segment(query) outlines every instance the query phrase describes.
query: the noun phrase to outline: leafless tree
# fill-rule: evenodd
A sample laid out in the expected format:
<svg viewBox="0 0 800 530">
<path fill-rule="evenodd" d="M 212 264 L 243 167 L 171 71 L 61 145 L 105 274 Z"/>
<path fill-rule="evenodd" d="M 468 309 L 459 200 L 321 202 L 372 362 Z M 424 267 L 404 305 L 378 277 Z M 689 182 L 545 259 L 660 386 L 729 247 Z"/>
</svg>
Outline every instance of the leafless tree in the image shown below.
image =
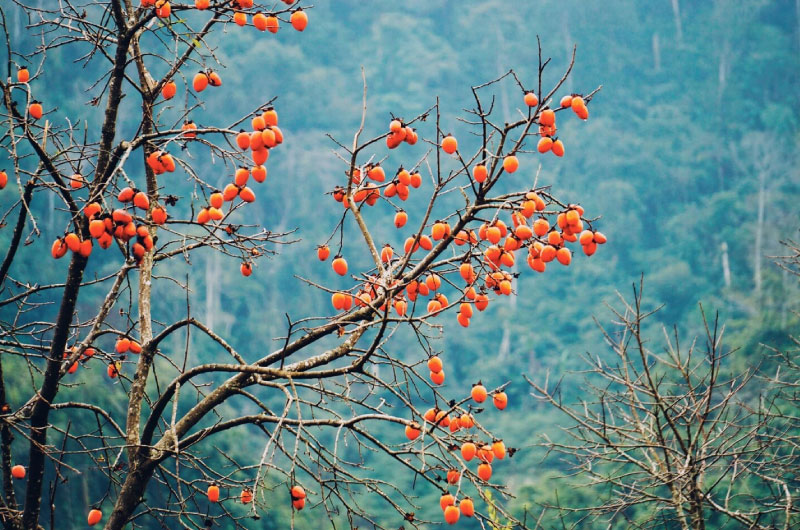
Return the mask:
<svg viewBox="0 0 800 530">
<path fill-rule="evenodd" d="M 720 528 L 730 526 L 765 529 L 797 527 L 800 515 L 796 497 L 798 485 L 798 423 L 796 390 L 800 377 L 796 351 L 787 353 L 778 363 L 756 352 L 747 352 L 763 362 L 742 371 L 731 361 L 745 353 L 723 344 L 724 326 L 703 316 L 705 337 L 682 344 L 677 329 L 663 331 L 661 342 L 650 336 L 659 330 L 647 321 L 659 310 L 642 308 L 642 283 L 638 284 L 630 302 L 620 296 L 621 308 L 612 310 L 616 326 L 614 330 L 601 329 L 612 355 L 587 355 L 583 397 L 573 404 L 563 396 L 562 383 L 528 381 L 534 389 L 534 396 L 566 414 L 572 425 L 564 430 L 571 441 L 564 442 L 546 439 L 543 445 L 572 465 L 572 480 L 604 496 L 591 506 L 549 506 L 575 515 L 580 520 L 603 518 L 610 524 L 621 521 L 642 528 L 674 526 L 686 529 Z"/>
</svg>

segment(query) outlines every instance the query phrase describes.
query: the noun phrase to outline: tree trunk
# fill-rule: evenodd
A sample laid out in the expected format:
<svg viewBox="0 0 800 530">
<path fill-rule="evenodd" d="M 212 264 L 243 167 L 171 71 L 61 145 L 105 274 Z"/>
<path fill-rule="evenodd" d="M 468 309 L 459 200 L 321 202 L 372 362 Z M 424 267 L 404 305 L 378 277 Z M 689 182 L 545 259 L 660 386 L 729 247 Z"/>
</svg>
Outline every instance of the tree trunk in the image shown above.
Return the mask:
<svg viewBox="0 0 800 530">
<path fill-rule="evenodd" d="M 729 264 L 728 247 L 727 243 L 723 242 L 721 245 L 721 257 L 723 272 L 723 276 L 725 287 L 728 288 L 731 286 L 731 276 Z"/>
<path fill-rule="evenodd" d="M 24 528 L 37 528 L 40 513 L 47 438 L 47 431 L 50 407 L 57 393 L 59 385 L 59 372 L 61 367 L 63 354 L 68 337 L 80 286 L 87 260 L 78 253 L 74 253 L 70 265 L 47 362 L 43 383 L 31 414 L 30 443 L 27 484 L 22 522 Z"/>
<path fill-rule="evenodd" d="M 754 285 L 757 305 L 760 306 L 760 299 L 762 284 L 761 267 L 762 255 L 762 246 L 764 227 L 764 216 L 766 196 L 765 183 L 766 171 L 759 171 L 759 178 L 758 207 L 756 231 L 754 243 Z"/>
<path fill-rule="evenodd" d="M 132 514 L 141 501 L 147 485 L 157 465 L 157 461 L 147 460 L 133 467 L 123 483 L 122 488 L 118 496 L 113 509 L 105 526 L 105 530 L 122 530 Z"/>
<path fill-rule="evenodd" d="M 659 72 L 661 67 L 660 44 L 659 36 L 657 32 L 654 32 L 652 36 L 652 47 L 653 51 L 654 71 Z"/>
<path fill-rule="evenodd" d="M 676 27 L 676 38 L 678 45 L 682 44 L 682 27 L 679 0 L 671 0 L 672 7 L 675 25 Z"/>
</svg>

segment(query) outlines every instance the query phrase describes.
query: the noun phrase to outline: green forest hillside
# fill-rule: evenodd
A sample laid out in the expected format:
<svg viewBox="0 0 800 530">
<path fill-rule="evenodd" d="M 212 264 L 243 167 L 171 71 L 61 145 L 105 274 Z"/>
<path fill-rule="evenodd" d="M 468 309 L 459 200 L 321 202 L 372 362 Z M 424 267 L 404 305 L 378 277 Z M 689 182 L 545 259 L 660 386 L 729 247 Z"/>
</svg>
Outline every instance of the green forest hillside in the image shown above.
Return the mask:
<svg viewBox="0 0 800 530">
<path fill-rule="evenodd" d="M 368 84 L 366 136 L 382 135 L 391 116 L 413 117 L 440 101 L 442 127 L 473 147 L 478 144 L 460 118 L 473 103 L 471 88 L 513 69 L 531 87 L 536 80 L 539 36 L 543 56 L 552 59 L 544 80 L 556 82 L 577 46 L 575 69 L 564 92 L 588 92 L 602 86 L 591 102 L 588 122 L 567 115 L 558 130 L 567 148 L 564 159 L 542 155 L 539 181 L 560 197 L 581 203 L 610 241 L 592 258 L 577 255 L 569 269 L 555 266 L 542 276 L 525 269 L 513 286 L 518 296 L 502 297 L 464 331 L 449 314 L 435 346 L 449 360 L 447 387 L 467 388 L 479 380 L 495 387 L 508 381 L 509 409 L 484 420 L 518 453 L 495 468 L 517 498 L 510 501 L 514 515 L 538 518 L 543 503 L 579 504 L 601 493 L 573 487 L 567 463 L 540 448 L 542 436 L 563 437 L 569 419 L 535 400 L 525 379 L 559 378 L 583 367 L 583 355 L 610 356 L 595 320 L 610 325 L 613 318 L 607 307 L 644 277 L 644 301 L 650 307 L 665 305 L 647 324 L 653 337 L 675 324 L 687 342 L 703 330 L 698 303 L 726 324 L 727 343 L 741 348 L 727 361 L 733 370 L 752 366 L 762 360 L 764 344 L 782 347 L 799 325 L 800 289 L 797 279 L 775 266 L 771 257 L 782 254 L 781 240 L 800 237 L 800 8 L 793 0 L 688 2 L 679 0 L 595 2 L 424 1 L 376 2 L 346 0 L 319 3 L 308 11 L 309 26 L 302 34 L 284 29 L 276 36 L 231 24 L 208 42 L 222 66 L 224 95 L 206 98 L 189 116 L 199 124 L 227 123 L 248 112 L 254 101 L 275 97 L 287 143 L 270 157 L 268 177 L 256 203 L 237 222 L 258 223 L 275 232 L 291 232 L 273 257 L 259 261 L 249 279 L 239 275 L 240 260 L 205 251 L 165 268 L 189 284 L 190 295 L 164 276 L 155 279 L 154 320 L 193 313 L 250 360 L 279 345 L 288 320 L 332 311 L 329 296 L 302 279 L 333 285 L 340 279 L 315 254 L 340 220 L 342 209 L 329 195 L 346 170 L 329 135 L 347 145 L 361 122 L 362 67 Z M 96 136 L 103 107 L 89 104 L 100 88 L 58 81 L 100 77 L 104 67 L 96 60 L 84 68 L 78 54 L 51 55 L 44 66 L 49 84 L 46 105 L 77 123 L 87 121 L 89 137 Z M 33 201 L 42 233 L 22 249 L 8 276 L 32 278 L 41 283 L 61 281 L 68 263 L 48 260 L 52 236 L 64 230 L 52 204 Z M 84 521 L 84 507 L 100 501 L 105 493 L 92 468 L 83 466 L 59 490 L 59 518 Z M 101 395 L 108 411 L 124 424 L 125 402 L 120 383 L 106 378 L 103 364 L 88 369 L 59 399 Z M 256 427 L 218 436 L 205 464 L 224 469 L 230 457 L 260 456 L 265 436 Z M 365 473 L 396 481 L 403 490 L 422 497 L 434 491 L 400 470 L 400 465 L 376 454 Z M 198 145 L 186 145 L 206 181 L 223 187 L 232 172 Z M 524 95 L 512 81 L 490 88 L 506 122 L 518 119 Z M 244 528 L 286 528 L 292 509 L 278 504 L 258 521 L 241 519 Z M 369 211 L 366 217 L 387 222 L 373 234 L 377 244 L 402 248 L 403 240 L 385 212 Z M 405 523 L 378 500 L 364 496 L 362 505 L 389 529 Z M 211 362 L 221 350 L 196 333 L 188 341 L 193 361 Z M 295 518 L 297 528 L 328 528 L 325 508 L 313 505 Z M 387 174 L 402 163 L 422 158 L 431 146 L 420 143 L 383 161 Z M 60 294 L 55 289 L 42 295 L 35 320 L 53 319 Z M 10 362 L 9 402 L 23 399 L 19 385 L 30 375 Z M 100 305 L 102 291 L 84 291 L 77 306 L 79 318 Z M 419 358 L 419 347 L 410 334 L 395 343 L 398 357 Z M 371 256 L 355 248 L 347 257 L 352 270 L 368 269 Z M 12 38 L 25 43 L 26 23 L 17 13 L 7 26 Z M 170 176 L 182 198 L 198 191 L 180 172 Z M 530 162 L 514 175 L 515 183 L 533 183 L 538 167 Z M 163 112 L 180 124 L 183 106 L 197 104 L 192 95 Z M 564 399 L 578 398 L 582 376 L 568 376 Z M 115 264 L 92 263 L 89 275 L 113 273 Z M 161 347 L 182 352 L 188 343 L 182 334 Z M 424 503 L 421 516 L 440 520 L 436 504 Z M 341 513 L 336 527 L 370 527 L 365 521 L 348 522 Z M 0 191 L 0 210 L 5 211 L 17 199 Z M 136 115 L 138 100 L 132 93 L 123 114 Z M 233 402 L 217 410 L 223 419 L 243 403 Z M 10 230 L 0 228 L 0 251 L 10 243 Z M 15 307 L 2 307 L 0 322 L 13 318 Z M 376 436 L 400 440 L 402 427 L 395 432 L 376 432 Z M 345 252 L 348 238 L 358 236 L 355 225 L 346 227 Z M 558 520 L 547 513 L 545 527 L 556 529 Z M 162 528 L 142 521 L 136 528 Z M 423 213 L 408 206 L 412 219 Z M 461 528 L 480 528 L 463 520 Z"/>
</svg>

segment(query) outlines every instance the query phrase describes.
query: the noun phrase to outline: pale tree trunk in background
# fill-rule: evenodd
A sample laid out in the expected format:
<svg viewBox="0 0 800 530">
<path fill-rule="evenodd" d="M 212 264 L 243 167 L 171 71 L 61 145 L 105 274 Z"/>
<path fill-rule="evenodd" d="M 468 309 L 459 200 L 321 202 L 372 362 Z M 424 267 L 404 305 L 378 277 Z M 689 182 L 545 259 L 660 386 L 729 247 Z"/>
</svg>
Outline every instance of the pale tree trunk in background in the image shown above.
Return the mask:
<svg viewBox="0 0 800 530">
<path fill-rule="evenodd" d="M 731 276 L 729 264 L 728 247 L 727 243 L 723 242 L 721 245 L 721 257 L 723 272 L 723 276 L 725 287 L 728 288 L 731 286 Z"/>
<path fill-rule="evenodd" d="M 676 29 L 676 38 L 678 45 L 682 44 L 682 27 L 680 11 L 679 0 L 671 0 L 672 7 Z"/>
<path fill-rule="evenodd" d="M 766 180 L 766 171 L 759 171 L 758 177 L 759 181 L 758 200 L 758 207 L 756 231 L 754 245 L 754 283 L 757 302 L 760 306 L 761 290 L 762 284 L 761 269 L 763 240 L 764 224 L 764 214 L 766 198 L 765 182 Z"/>
<path fill-rule="evenodd" d="M 661 68 L 660 44 L 658 32 L 654 32 L 652 38 L 653 57 L 654 63 L 654 71 L 659 72 Z"/>
<path fill-rule="evenodd" d="M 760 299 L 762 287 L 762 266 L 768 242 L 765 242 L 766 228 L 766 205 L 770 186 L 777 185 L 772 182 L 775 178 L 792 180 L 793 175 L 788 175 L 792 168 L 791 152 L 786 150 L 790 147 L 780 141 L 779 137 L 772 134 L 760 133 L 750 133 L 743 138 L 738 146 L 731 146 L 730 150 L 732 160 L 739 171 L 753 179 L 757 179 L 756 204 L 756 223 L 753 240 L 753 286 L 757 306 L 760 306 Z"/>
</svg>

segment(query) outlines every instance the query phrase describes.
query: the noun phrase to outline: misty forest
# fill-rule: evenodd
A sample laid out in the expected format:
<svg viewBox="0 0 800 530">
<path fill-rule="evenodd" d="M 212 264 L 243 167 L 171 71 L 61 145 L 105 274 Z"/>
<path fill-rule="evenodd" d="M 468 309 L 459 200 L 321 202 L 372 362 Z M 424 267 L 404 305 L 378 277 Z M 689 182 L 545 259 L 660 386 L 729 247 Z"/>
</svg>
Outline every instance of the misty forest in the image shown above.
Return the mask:
<svg viewBox="0 0 800 530">
<path fill-rule="evenodd" d="M 797 529 L 800 523 L 800 1 L 758 0 L 566 2 L 221 0 L 3 0 L 0 7 L 0 517 L 4 529 L 428 529 Z"/>
</svg>

